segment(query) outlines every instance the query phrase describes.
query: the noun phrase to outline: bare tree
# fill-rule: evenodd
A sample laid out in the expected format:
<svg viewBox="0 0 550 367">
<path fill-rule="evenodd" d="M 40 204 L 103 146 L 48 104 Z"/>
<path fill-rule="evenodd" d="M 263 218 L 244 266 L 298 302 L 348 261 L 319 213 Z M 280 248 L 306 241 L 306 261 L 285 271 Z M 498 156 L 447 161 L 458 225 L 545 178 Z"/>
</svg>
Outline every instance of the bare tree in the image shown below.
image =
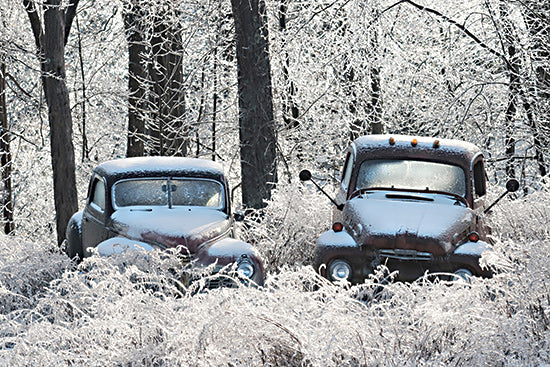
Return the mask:
<svg viewBox="0 0 550 367">
<path fill-rule="evenodd" d="M 281 47 L 283 50 L 283 63 L 281 72 L 284 85 L 286 86 L 286 90 L 282 98 L 282 110 L 284 123 L 286 128 L 294 128 L 298 126 L 299 108 L 295 101 L 296 91 L 294 81 L 290 80 L 290 75 L 289 70 L 290 66 L 289 53 L 285 46 L 285 38 L 287 31 L 287 17 L 289 0 L 279 0 L 279 9 L 278 13 L 279 27 L 279 31 L 282 36 L 282 43 Z"/>
<path fill-rule="evenodd" d="M 187 155 L 189 142 L 189 130 L 185 122 L 184 71 L 183 33 L 179 19 L 180 14 L 175 3 L 168 1 L 158 4 L 150 4 L 136 0 L 124 1 L 124 23 L 129 50 L 129 114 L 127 156 L 138 156 L 146 154 L 157 155 Z"/>
<path fill-rule="evenodd" d="M 150 102 L 153 109 L 152 114 L 153 118 L 149 127 L 152 140 L 150 146 L 150 153 L 154 155 L 173 155 L 186 156 L 188 151 L 188 130 L 185 124 L 185 106 L 184 89 L 182 32 L 177 22 L 167 19 L 165 14 L 159 12 L 153 15 L 153 33 L 151 37 L 151 48 L 150 53 L 152 61 L 149 65 L 149 75 L 152 87 L 149 92 Z"/>
<path fill-rule="evenodd" d="M 48 108 L 51 153 L 53 173 L 54 193 L 56 216 L 57 240 L 60 245 L 65 238 L 65 231 L 69 219 L 78 209 L 75 173 L 75 167 L 74 148 L 72 138 L 72 118 L 68 91 L 65 80 L 66 76 L 64 54 L 65 46 L 76 11 L 78 0 L 70 0 L 68 7 L 64 8 L 59 0 L 47 0 L 42 4 L 43 10 L 43 26 L 38 11 L 31 0 L 23 0 L 23 4 L 27 12 L 35 40 L 42 73 L 41 79 Z"/>
<path fill-rule="evenodd" d="M 2 59 L 0 62 L 0 166 L 2 186 L 2 193 L 0 202 L 2 206 L 2 220 L 4 233 L 8 234 L 12 232 L 14 228 L 13 217 L 12 186 L 11 181 L 12 167 L 12 163 L 10 147 L 10 138 L 11 138 L 8 127 L 6 96 L 6 66 Z"/>
<path fill-rule="evenodd" d="M 544 177 L 548 172 L 548 149 L 550 142 L 550 25 L 549 21 L 550 11 L 550 1 L 539 1 L 530 0 L 521 3 L 523 10 L 524 18 L 527 25 L 529 38 L 532 45 L 531 56 L 535 71 L 534 91 L 530 94 L 536 105 L 538 120 L 537 128 L 539 135 L 540 144 L 544 149 L 545 157 L 542 152 L 538 152 L 537 156 L 539 163 L 539 170 Z"/>
<path fill-rule="evenodd" d="M 264 200 L 269 199 L 271 195 L 271 191 L 277 179 L 276 158 L 276 147 L 277 141 L 273 109 L 271 78 L 271 71 L 268 46 L 268 33 L 265 12 L 265 4 L 263 0 L 231 0 L 235 25 L 236 49 L 238 76 L 239 122 L 242 183 L 242 197 L 244 205 L 251 208 L 261 208 L 265 206 Z"/>
<path fill-rule="evenodd" d="M 143 56 L 146 52 L 144 36 L 144 15 L 138 0 L 123 2 L 124 10 L 123 16 L 128 46 L 128 54 L 129 58 L 128 71 L 129 79 L 128 83 L 129 95 L 128 99 L 129 103 L 128 122 L 127 157 L 144 156 L 145 118 L 143 115 L 146 103 L 145 102 L 146 89 L 141 84 L 148 79 L 144 64 Z"/>
</svg>

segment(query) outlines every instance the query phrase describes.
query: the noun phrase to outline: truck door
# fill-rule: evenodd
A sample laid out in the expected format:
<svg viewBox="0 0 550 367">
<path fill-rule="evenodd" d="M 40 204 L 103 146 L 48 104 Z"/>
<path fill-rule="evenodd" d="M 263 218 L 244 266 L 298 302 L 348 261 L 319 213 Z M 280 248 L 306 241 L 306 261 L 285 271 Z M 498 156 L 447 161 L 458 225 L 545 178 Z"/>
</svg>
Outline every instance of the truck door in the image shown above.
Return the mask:
<svg viewBox="0 0 550 367">
<path fill-rule="evenodd" d="M 103 178 L 94 174 L 90 187 L 86 206 L 83 212 L 82 225 L 82 241 L 84 253 L 84 257 L 91 256 L 87 249 L 94 246 L 107 239 L 108 232 L 106 228 L 106 186 Z"/>
</svg>

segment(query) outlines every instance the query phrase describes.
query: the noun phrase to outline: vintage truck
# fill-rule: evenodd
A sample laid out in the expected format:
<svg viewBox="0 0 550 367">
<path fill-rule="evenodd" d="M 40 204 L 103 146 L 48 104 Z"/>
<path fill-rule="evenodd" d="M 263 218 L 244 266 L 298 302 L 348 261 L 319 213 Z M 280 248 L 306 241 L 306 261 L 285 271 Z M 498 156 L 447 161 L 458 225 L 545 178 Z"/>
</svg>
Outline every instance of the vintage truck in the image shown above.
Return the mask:
<svg viewBox="0 0 550 367">
<path fill-rule="evenodd" d="M 481 266 L 479 261 L 483 252 L 489 249 L 487 215 L 491 206 L 486 201 L 486 175 L 483 154 L 477 146 L 463 141 L 399 135 L 374 135 L 357 138 L 346 150 L 343 168 L 336 197 L 330 199 L 334 203 L 333 226 L 317 239 L 314 266 L 327 278 L 338 281 L 344 280 L 359 284 L 380 265 L 386 265 L 390 271 L 397 271 L 397 280 L 412 281 L 427 273 L 449 274 L 453 277 L 467 278 L 473 276 L 488 277 L 492 275 L 491 270 Z M 313 180 L 310 171 L 304 170 L 299 174 L 302 181 L 311 181 L 324 192 L 320 186 Z M 519 184 L 515 179 L 507 182 L 507 192 L 517 191 Z"/>
<path fill-rule="evenodd" d="M 242 214 L 232 214 L 228 183 L 221 166 L 214 162 L 202 159 L 175 157 L 138 157 L 107 161 L 98 165 L 92 172 L 84 209 L 74 214 L 68 223 L 66 249 L 68 257 L 80 259 L 91 255 L 90 249 L 97 247 L 99 254 L 108 255 L 125 248 L 130 249 L 160 250 L 179 247 L 183 266 L 187 264 L 203 268 L 214 263 L 217 271 L 234 263 L 237 274 L 257 284 L 264 284 L 264 271 L 262 259 L 254 247 L 248 243 L 233 238 L 235 220 L 242 220 Z"/>
</svg>

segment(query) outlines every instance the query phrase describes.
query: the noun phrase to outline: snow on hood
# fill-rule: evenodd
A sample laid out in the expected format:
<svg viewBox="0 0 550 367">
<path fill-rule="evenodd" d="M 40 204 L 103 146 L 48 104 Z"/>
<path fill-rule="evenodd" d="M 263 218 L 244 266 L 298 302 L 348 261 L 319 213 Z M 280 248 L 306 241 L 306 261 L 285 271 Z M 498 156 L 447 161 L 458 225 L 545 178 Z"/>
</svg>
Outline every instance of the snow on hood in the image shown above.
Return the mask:
<svg viewBox="0 0 550 367">
<path fill-rule="evenodd" d="M 358 197 L 349 201 L 344 208 L 344 219 L 358 243 L 371 244 L 377 247 L 386 248 L 411 248 L 421 251 L 427 251 L 437 254 L 443 254 L 452 250 L 452 239 L 455 233 L 462 233 L 467 230 L 474 220 L 474 214 L 472 210 L 460 205 L 452 205 L 452 200 L 448 203 L 415 201 L 380 198 L 370 198 Z"/>
<path fill-rule="evenodd" d="M 166 207 L 153 207 L 146 210 L 128 209 L 118 209 L 112 216 L 112 227 L 121 234 L 130 238 L 142 241 L 150 241 L 162 244 L 168 247 L 174 247 L 180 245 L 186 246 L 190 252 L 194 253 L 199 245 L 228 231 L 230 223 L 226 214 L 218 210 L 207 208 L 179 207 L 170 209 Z"/>
</svg>

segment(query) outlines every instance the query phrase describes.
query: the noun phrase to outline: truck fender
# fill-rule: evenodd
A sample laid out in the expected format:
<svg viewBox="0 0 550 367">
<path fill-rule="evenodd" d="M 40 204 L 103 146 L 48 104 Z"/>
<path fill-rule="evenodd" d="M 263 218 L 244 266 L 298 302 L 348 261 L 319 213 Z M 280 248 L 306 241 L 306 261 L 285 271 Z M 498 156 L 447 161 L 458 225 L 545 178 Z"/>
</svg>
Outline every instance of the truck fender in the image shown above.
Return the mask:
<svg viewBox="0 0 550 367">
<path fill-rule="evenodd" d="M 457 255 L 461 255 L 481 257 L 483 252 L 492 250 L 492 247 L 487 243 L 483 241 L 472 242 L 468 241 L 457 247 L 453 254 Z"/>
<path fill-rule="evenodd" d="M 110 256 L 116 254 L 120 254 L 126 251 L 152 251 L 156 249 L 154 247 L 144 242 L 133 240 L 123 237 L 114 237 L 101 242 L 96 248 L 97 254 L 104 257 Z"/>
<path fill-rule="evenodd" d="M 66 241 L 67 241 L 65 250 L 68 256 L 72 259 L 78 256 L 77 261 L 83 260 L 82 235 L 82 215 L 83 211 L 79 211 L 72 215 L 68 223 L 66 231 Z"/>
<path fill-rule="evenodd" d="M 320 235 L 317 241 L 317 247 L 357 247 L 357 244 L 353 238 L 348 232 L 344 230 L 339 232 L 335 232 L 334 230 L 330 230 L 325 232 Z"/>
<path fill-rule="evenodd" d="M 215 263 L 219 266 L 225 266 L 234 263 L 238 264 L 243 261 L 246 261 L 252 263 L 255 269 L 254 275 L 251 280 L 252 280 L 259 285 L 263 285 L 265 276 L 263 261 L 258 251 L 250 244 L 246 242 L 232 238 L 227 237 L 210 244 L 203 245 L 199 250 L 197 254 L 198 263 L 205 265 Z"/>
</svg>

